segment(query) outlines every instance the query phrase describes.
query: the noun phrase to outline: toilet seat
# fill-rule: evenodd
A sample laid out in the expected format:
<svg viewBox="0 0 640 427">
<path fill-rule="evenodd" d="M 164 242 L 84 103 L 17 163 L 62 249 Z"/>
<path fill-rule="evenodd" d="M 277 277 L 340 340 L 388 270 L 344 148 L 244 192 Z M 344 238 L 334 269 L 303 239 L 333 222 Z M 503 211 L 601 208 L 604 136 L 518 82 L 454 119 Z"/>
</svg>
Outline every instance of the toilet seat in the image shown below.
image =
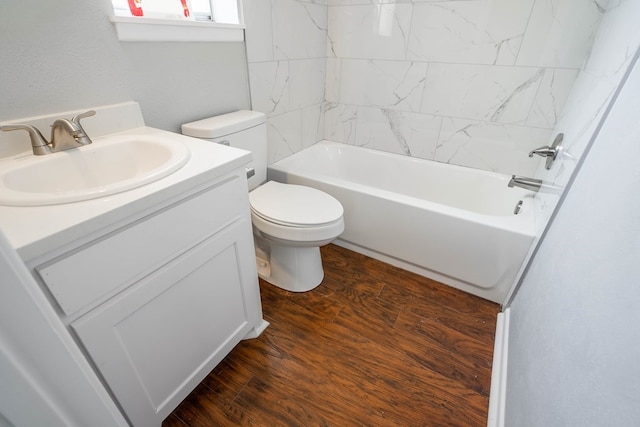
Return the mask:
<svg viewBox="0 0 640 427">
<path fill-rule="evenodd" d="M 344 231 L 343 209 L 341 204 L 333 197 L 319 190 L 303 186 L 269 181 L 251 192 L 250 197 L 252 224 L 265 238 L 278 242 L 287 242 L 291 245 L 297 246 L 296 242 L 307 246 L 313 243 L 320 245 L 326 244 L 333 240 Z"/>
<path fill-rule="evenodd" d="M 250 202 L 252 212 L 264 220 L 282 226 L 307 228 L 308 227 L 328 226 L 341 221 L 344 211 L 340 202 L 328 194 L 314 188 L 291 184 L 284 184 L 274 181 L 270 181 L 250 192 Z"/>
</svg>

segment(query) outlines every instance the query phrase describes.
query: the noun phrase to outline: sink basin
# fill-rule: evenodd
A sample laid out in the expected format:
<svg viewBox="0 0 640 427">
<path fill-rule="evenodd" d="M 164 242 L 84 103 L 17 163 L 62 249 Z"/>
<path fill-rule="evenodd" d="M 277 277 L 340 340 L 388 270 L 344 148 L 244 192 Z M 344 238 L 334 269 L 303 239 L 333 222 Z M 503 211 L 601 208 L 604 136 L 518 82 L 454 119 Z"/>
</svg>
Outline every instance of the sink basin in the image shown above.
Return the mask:
<svg viewBox="0 0 640 427">
<path fill-rule="evenodd" d="M 96 140 L 93 144 L 78 148 L 42 156 L 29 155 L 19 158 L 7 159 L 0 161 L 0 204 L 12 206 L 43 206 L 75 202 L 103 197 L 135 188 L 160 179 L 178 170 L 189 160 L 190 151 L 182 142 L 160 135 L 134 135 L 129 134 L 104 137 Z"/>
</svg>

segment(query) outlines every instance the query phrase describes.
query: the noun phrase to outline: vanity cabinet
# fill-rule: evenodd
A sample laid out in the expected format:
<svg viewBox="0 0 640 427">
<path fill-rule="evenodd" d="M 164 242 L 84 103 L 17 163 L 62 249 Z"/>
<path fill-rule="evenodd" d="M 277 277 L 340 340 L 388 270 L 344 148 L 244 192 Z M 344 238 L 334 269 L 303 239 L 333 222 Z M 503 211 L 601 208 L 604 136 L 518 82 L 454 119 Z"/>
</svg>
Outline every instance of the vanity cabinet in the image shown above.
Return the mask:
<svg viewBox="0 0 640 427">
<path fill-rule="evenodd" d="M 262 317 L 253 246 L 246 179 L 239 171 L 218 182 L 106 233 L 97 233 L 94 239 L 37 265 L 35 272 L 57 305 L 62 318 L 134 427 L 160 426 L 161 422 L 230 351 L 244 337 L 262 325 Z"/>
<path fill-rule="evenodd" d="M 245 240 L 237 238 L 237 233 L 247 224 L 235 224 L 138 282 L 133 286 L 70 324 L 134 425 L 158 425 L 203 378 L 247 333 L 252 326 L 244 302 L 242 285 L 243 271 L 247 266 L 243 259 L 251 249 Z M 156 413 L 162 414 L 154 420 Z"/>
</svg>

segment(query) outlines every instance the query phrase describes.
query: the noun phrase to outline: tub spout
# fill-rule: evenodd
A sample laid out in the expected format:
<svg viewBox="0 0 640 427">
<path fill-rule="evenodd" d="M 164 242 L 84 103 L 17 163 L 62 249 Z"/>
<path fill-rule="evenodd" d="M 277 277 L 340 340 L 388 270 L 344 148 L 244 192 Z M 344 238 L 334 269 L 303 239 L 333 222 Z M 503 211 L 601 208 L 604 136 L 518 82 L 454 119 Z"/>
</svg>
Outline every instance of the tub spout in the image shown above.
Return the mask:
<svg viewBox="0 0 640 427">
<path fill-rule="evenodd" d="M 508 184 L 509 188 L 518 187 L 523 188 L 528 190 L 536 192 L 540 190 L 542 184 L 542 180 L 513 175 Z"/>
<path fill-rule="evenodd" d="M 525 177 L 513 175 L 508 184 L 509 188 L 517 187 L 536 192 L 554 193 L 557 194 L 563 191 L 561 187 L 549 184 L 543 183 L 543 180 Z"/>
</svg>

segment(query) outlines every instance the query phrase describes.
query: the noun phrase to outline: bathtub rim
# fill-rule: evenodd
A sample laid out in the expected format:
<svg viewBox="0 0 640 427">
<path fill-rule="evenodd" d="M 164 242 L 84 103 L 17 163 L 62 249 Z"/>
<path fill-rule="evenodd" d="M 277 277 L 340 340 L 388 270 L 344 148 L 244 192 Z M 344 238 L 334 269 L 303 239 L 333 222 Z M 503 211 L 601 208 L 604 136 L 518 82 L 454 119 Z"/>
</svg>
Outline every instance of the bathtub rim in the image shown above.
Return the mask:
<svg viewBox="0 0 640 427">
<path fill-rule="evenodd" d="M 432 166 L 443 168 L 455 168 L 464 172 L 488 176 L 505 182 L 505 187 L 511 177 L 497 172 L 486 171 L 424 159 L 388 152 L 384 152 L 364 147 L 327 140 L 323 140 L 268 166 L 268 180 L 282 180 L 274 178 L 274 174 L 283 174 L 304 179 L 317 180 L 331 185 L 350 188 L 356 191 L 369 194 L 374 190 L 376 195 L 383 199 L 398 203 L 409 201 L 411 205 L 463 220 L 531 237 L 535 236 L 535 217 L 534 194 L 522 190 L 520 199 L 524 201 L 520 214 L 492 215 L 443 204 L 405 194 L 399 193 L 348 180 L 342 177 L 337 178 L 329 174 L 316 172 L 310 173 L 297 167 L 294 163 L 296 154 L 301 157 L 303 150 L 318 149 L 324 146 L 362 150 L 366 150 L 371 154 L 378 156 L 388 156 L 401 161 L 408 161 L 418 163 L 428 162 Z"/>
</svg>

